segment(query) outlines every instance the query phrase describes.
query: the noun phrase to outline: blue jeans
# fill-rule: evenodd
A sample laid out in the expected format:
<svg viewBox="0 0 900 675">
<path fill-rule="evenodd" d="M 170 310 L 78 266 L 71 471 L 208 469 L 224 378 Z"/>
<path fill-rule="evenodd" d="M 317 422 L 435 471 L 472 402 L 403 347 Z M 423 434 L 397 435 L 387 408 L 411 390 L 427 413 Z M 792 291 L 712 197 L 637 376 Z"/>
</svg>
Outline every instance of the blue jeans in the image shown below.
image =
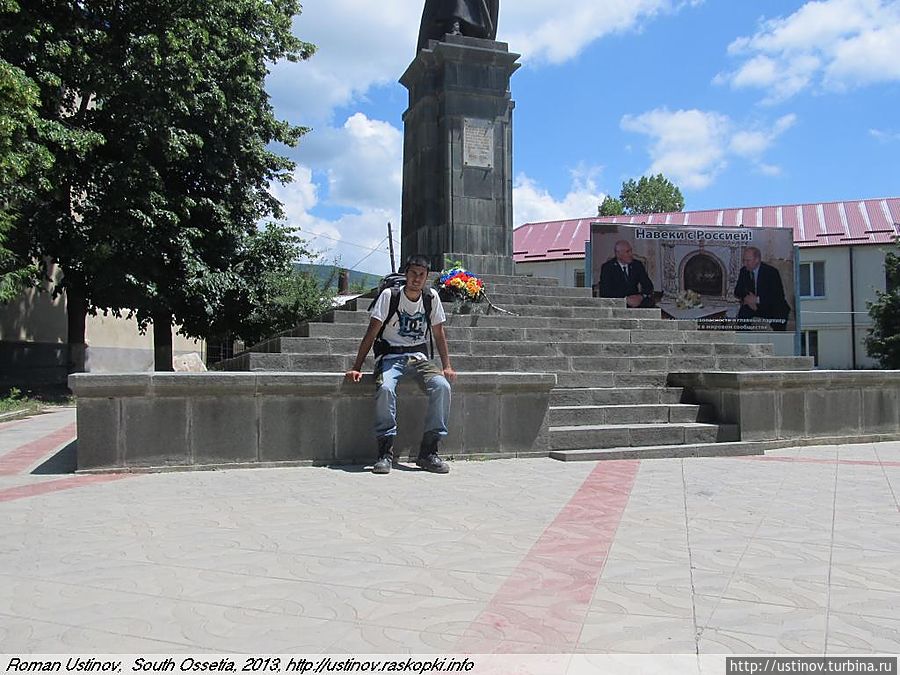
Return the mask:
<svg viewBox="0 0 900 675">
<path fill-rule="evenodd" d="M 415 376 L 428 395 L 428 406 L 424 426 L 424 435 L 442 438 L 448 434 L 447 425 L 451 401 L 451 391 L 450 384 L 436 365 L 427 359 L 415 359 L 408 354 L 388 354 L 381 358 L 375 369 L 376 382 L 375 413 L 375 435 L 379 438 L 387 436 L 395 436 L 397 432 L 396 417 L 396 384 L 403 376 Z"/>
</svg>

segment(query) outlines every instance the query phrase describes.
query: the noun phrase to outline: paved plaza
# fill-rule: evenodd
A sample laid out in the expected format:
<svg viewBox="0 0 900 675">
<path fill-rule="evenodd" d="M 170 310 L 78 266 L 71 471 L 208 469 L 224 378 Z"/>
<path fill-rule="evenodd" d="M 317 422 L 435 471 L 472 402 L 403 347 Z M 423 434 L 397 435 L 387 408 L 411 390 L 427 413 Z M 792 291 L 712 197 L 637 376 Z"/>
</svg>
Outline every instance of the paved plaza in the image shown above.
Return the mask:
<svg viewBox="0 0 900 675">
<path fill-rule="evenodd" d="M 900 443 L 791 448 L 760 457 L 564 463 L 548 459 L 454 462 L 449 476 L 432 476 L 409 466 L 378 477 L 359 467 L 293 468 L 116 475 L 72 475 L 75 411 L 62 410 L 0 425 L 0 651 L 7 653 L 448 653 L 849 654 L 900 653 Z"/>
</svg>

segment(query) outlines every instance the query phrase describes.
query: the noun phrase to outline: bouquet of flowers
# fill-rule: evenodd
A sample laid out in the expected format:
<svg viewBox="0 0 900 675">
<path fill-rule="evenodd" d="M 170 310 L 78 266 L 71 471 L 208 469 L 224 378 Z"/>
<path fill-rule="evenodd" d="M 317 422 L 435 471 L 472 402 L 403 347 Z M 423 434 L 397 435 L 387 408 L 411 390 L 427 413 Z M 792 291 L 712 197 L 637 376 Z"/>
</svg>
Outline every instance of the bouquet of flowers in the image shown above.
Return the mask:
<svg viewBox="0 0 900 675">
<path fill-rule="evenodd" d="M 690 290 L 684 290 L 676 296 L 676 307 L 679 309 L 685 309 L 702 308 L 703 306 L 700 295 L 696 291 Z"/>
<path fill-rule="evenodd" d="M 480 302 L 485 298 L 483 281 L 479 279 L 473 274 L 465 269 L 460 261 L 447 261 L 448 269 L 442 270 L 434 282 L 443 300 L 458 300 L 468 302 Z"/>
</svg>

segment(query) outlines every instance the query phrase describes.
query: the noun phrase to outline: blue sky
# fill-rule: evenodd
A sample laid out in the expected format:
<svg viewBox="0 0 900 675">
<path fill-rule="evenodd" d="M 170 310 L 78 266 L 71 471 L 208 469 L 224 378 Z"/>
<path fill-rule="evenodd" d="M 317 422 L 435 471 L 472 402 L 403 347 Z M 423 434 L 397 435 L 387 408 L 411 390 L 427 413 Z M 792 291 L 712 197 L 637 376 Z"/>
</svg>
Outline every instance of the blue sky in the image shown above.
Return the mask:
<svg viewBox="0 0 900 675">
<path fill-rule="evenodd" d="M 623 180 L 661 171 L 682 188 L 688 210 L 899 196 L 900 78 L 900 0 L 537 0 L 501 0 L 498 38 L 523 57 L 511 85 L 514 101 L 514 223 L 592 216 L 606 193 L 617 195 Z M 286 151 L 298 163 L 294 183 L 272 189 L 285 204 L 287 215 L 325 260 L 380 274 L 389 268 L 385 238 L 387 220 L 399 231 L 403 114 L 407 103 L 406 90 L 396 82 L 413 57 L 423 0 L 307 0 L 294 28 L 297 35 L 316 44 L 319 52 L 306 63 L 275 65 L 267 83 L 278 117 L 313 128 L 297 148 Z"/>
</svg>

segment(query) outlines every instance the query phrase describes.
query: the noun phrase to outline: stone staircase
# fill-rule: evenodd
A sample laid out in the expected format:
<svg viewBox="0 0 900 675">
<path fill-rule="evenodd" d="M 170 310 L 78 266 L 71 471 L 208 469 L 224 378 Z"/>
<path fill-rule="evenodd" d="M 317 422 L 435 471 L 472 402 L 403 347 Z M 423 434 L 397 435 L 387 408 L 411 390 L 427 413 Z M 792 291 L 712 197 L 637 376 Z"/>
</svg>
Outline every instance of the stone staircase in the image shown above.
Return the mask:
<svg viewBox="0 0 900 675">
<path fill-rule="evenodd" d="M 555 279 L 485 275 L 484 279 L 493 304 L 519 316 L 500 313 L 448 315 L 447 331 L 454 368 L 460 372 L 555 372 L 558 385 L 552 392 L 549 414 L 549 456 L 566 461 L 607 459 L 752 454 L 760 452 L 756 444 L 740 442 L 740 430 L 733 425 L 717 424 L 710 406 L 690 404 L 690 392 L 666 385 L 669 372 L 811 370 L 812 358 L 774 356 L 770 344 L 739 344 L 732 332 L 699 331 L 694 321 L 662 320 L 659 309 L 628 309 L 623 300 L 592 298 L 589 289 L 561 287 Z M 322 317 L 321 321 L 302 324 L 220 364 L 221 370 L 264 371 L 342 372 L 350 368 L 369 318 L 366 310 L 371 299 L 360 298 Z M 371 370 L 374 365 L 370 354 L 364 368 Z"/>
</svg>

